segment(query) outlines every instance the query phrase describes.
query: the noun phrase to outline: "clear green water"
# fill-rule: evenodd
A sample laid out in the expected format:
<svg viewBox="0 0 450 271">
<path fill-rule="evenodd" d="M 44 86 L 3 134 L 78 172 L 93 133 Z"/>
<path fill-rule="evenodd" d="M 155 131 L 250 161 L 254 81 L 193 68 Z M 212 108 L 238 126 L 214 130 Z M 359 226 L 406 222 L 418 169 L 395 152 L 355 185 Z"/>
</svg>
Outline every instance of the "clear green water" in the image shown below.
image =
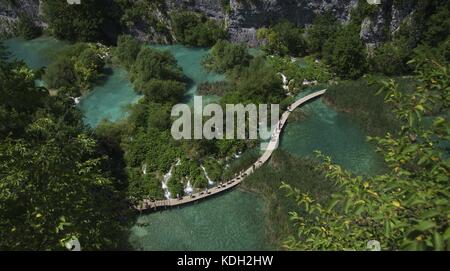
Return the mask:
<svg viewBox="0 0 450 271">
<path fill-rule="evenodd" d="M 270 249 L 265 231 L 264 201 L 256 196 L 239 190 L 233 191 L 196 204 L 175 209 L 138 216 L 136 223 L 130 230 L 129 240 L 135 250 L 263 250 Z M 311 156 L 314 150 L 320 150 L 326 154 L 331 155 L 335 162 L 353 171 L 360 173 L 369 173 L 378 170 L 381 164 L 371 145 L 366 142 L 364 134 L 348 115 L 335 112 L 324 104 L 320 99 L 301 108 L 307 115 L 305 119 L 289 124 L 286 128 L 281 143 L 281 148 L 300 156 Z M 126 107 L 136 101 L 138 97 L 134 92 L 124 70 L 115 68 L 102 84 L 97 86 L 81 100 L 80 107 L 84 113 L 86 123 L 95 127 L 102 119 L 117 120 L 126 115 Z M 168 50 L 173 53 L 184 72 L 192 81 L 187 99 L 191 99 L 201 82 L 223 80 L 224 76 L 204 71 L 201 62 L 208 49 L 195 49 L 177 45 L 172 46 L 153 46 L 162 50 Z M 4 42 L 17 59 L 22 59 L 34 69 L 50 64 L 52 54 L 67 44 L 51 38 L 40 38 L 32 41 L 13 39 Z"/>
<path fill-rule="evenodd" d="M 119 68 L 114 68 L 112 74 L 110 74 L 103 84 L 97 86 L 87 95 L 81 99 L 80 107 L 85 116 L 85 122 L 92 127 L 96 126 L 104 119 L 115 121 L 119 120 L 126 116 L 126 109 L 129 105 L 138 101 L 139 97 L 134 91 L 132 85 L 127 78 L 127 72 Z M 161 50 L 167 50 L 173 54 L 179 64 L 182 68 L 185 75 L 192 80 L 188 90 L 186 99 L 189 103 L 197 90 L 198 84 L 205 82 L 212 82 L 225 79 L 223 75 L 206 72 L 201 64 L 202 59 L 208 53 L 208 49 L 190 48 L 179 45 L 172 45 L 168 46 L 151 46 Z M 213 101 L 215 97 L 205 97 L 205 103 Z"/>
<path fill-rule="evenodd" d="M 10 52 L 13 59 L 22 60 L 31 68 L 36 69 L 48 66 L 51 62 L 56 53 L 64 48 L 69 45 L 67 42 L 64 42 L 51 37 L 42 36 L 36 39 L 30 40 L 25 40 L 21 38 L 15 38 L 9 39 L 3 42 Z"/>
<path fill-rule="evenodd" d="M 84 114 L 85 123 L 94 128 L 101 120 L 106 119 L 113 121 L 118 120 L 126 116 L 126 107 L 131 104 L 137 101 L 139 97 L 135 93 L 131 84 L 127 78 L 126 70 L 118 68 L 114 68 L 105 80 L 98 83 L 87 95 L 82 98 L 79 106 Z M 4 41 L 4 44 L 11 53 L 11 59 L 23 60 L 29 66 L 35 69 L 48 66 L 57 53 L 69 45 L 69 43 L 57 40 L 51 37 L 42 37 L 29 41 L 19 38 L 15 38 Z M 42 85 L 42 81 L 38 80 L 37 83 Z"/>
<path fill-rule="evenodd" d="M 128 107 L 139 100 L 140 96 L 136 94 L 130 81 L 128 80 L 127 73 L 123 68 L 113 68 L 107 78 L 101 83 L 95 86 L 88 94 L 81 98 L 79 106 L 83 113 L 85 123 L 92 127 L 96 127 L 104 118 L 110 121 L 116 121 L 121 119 L 126 116 Z"/>
<path fill-rule="evenodd" d="M 265 219 L 263 212 L 264 204 L 257 196 L 238 190 L 234 190 L 211 199 L 177 209 L 173 209 L 141 216 L 137 219 L 137 223 L 131 230 L 129 241 L 135 250 L 167 250 L 186 251 L 209 250 L 268 250 L 266 235 L 264 231 Z"/>
<path fill-rule="evenodd" d="M 205 48 L 191 48 L 181 45 L 152 45 L 151 47 L 159 50 L 168 51 L 174 56 L 177 61 L 179 66 L 183 69 L 183 73 L 192 81 L 187 92 L 186 99 L 186 103 L 191 103 L 194 95 L 196 94 L 199 84 L 206 82 L 215 82 L 224 80 L 226 76 L 216 73 L 207 71 L 203 68 L 202 63 L 203 60 L 210 50 Z M 208 96 L 204 98 L 204 103 L 213 102 L 219 97 Z"/>
<path fill-rule="evenodd" d="M 305 113 L 305 117 L 301 120 L 289 124 L 286 128 L 281 138 L 280 148 L 300 157 L 314 157 L 314 151 L 319 150 L 324 154 L 331 156 L 334 162 L 355 173 L 369 175 L 374 174 L 382 170 L 383 164 L 373 145 L 368 143 L 365 135 L 362 130 L 348 114 L 342 113 L 338 113 L 325 104 L 322 99 L 318 99 L 298 109 Z"/>
</svg>

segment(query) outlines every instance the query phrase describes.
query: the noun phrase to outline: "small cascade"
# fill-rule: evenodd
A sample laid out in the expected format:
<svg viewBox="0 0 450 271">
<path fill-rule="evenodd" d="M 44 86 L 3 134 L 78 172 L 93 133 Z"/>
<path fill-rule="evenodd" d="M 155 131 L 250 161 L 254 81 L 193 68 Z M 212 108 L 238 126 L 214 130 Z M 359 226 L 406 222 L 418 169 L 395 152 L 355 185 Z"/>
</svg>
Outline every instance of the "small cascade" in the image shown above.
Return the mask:
<svg viewBox="0 0 450 271">
<path fill-rule="evenodd" d="M 170 179 L 172 175 L 172 173 L 173 167 L 171 167 L 168 173 L 164 175 L 162 183 L 162 188 L 164 191 L 164 195 L 166 199 L 170 199 L 171 195 L 168 188 L 168 182 Z"/>
<path fill-rule="evenodd" d="M 279 72 L 278 74 L 282 77 L 283 87 L 284 90 L 289 91 L 289 82 L 287 78 L 283 73 Z"/>
<path fill-rule="evenodd" d="M 292 96 L 291 92 L 290 91 L 289 85 L 293 82 L 293 79 L 289 81 L 287 77 L 287 76 L 280 72 L 278 73 L 282 78 L 283 86 L 282 86 L 285 91 L 286 91 L 288 96 Z"/>
<path fill-rule="evenodd" d="M 171 198 L 171 194 L 169 191 L 168 187 L 168 183 L 170 180 L 172 176 L 172 173 L 174 166 L 172 166 L 169 171 L 169 172 L 164 175 L 163 177 L 162 186 L 163 191 L 164 189 L 164 194 L 166 199 L 170 199 Z M 176 166 L 178 166 L 180 164 L 180 160 L 179 159 L 175 165 Z"/>
<path fill-rule="evenodd" d="M 142 173 L 145 175 L 147 175 L 147 164 L 145 163 L 142 167 Z"/>
<path fill-rule="evenodd" d="M 76 106 L 77 105 L 80 103 L 81 99 L 81 97 L 71 97 L 70 96 L 71 100 L 72 98 Z"/>
<path fill-rule="evenodd" d="M 192 194 L 194 190 L 191 184 L 190 180 L 189 180 L 186 187 L 185 186 L 184 193 L 188 195 Z"/>
<path fill-rule="evenodd" d="M 208 185 L 213 185 L 214 183 L 210 178 L 207 172 L 205 167 L 202 165 L 201 166 L 201 167 L 204 172 L 205 176 L 208 181 Z"/>
</svg>

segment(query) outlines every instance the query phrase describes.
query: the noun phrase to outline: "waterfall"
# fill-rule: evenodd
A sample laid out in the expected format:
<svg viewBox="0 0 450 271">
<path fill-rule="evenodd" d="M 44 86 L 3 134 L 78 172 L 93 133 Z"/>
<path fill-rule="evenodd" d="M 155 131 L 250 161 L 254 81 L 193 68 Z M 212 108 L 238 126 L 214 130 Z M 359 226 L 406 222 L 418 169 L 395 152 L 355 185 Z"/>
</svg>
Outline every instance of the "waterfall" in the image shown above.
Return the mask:
<svg viewBox="0 0 450 271">
<path fill-rule="evenodd" d="M 184 193 L 188 195 L 193 193 L 194 190 L 191 184 L 190 180 L 189 180 L 186 187 L 185 186 Z"/>
<path fill-rule="evenodd" d="M 167 200 L 171 198 L 171 194 L 169 191 L 168 187 L 168 183 L 172 176 L 172 173 L 174 166 L 172 165 L 168 173 L 167 173 L 163 176 L 162 187 L 163 191 L 164 189 L 164 194 Z M 174 165 L 177 166 L 179 165 L 181 161 L 178 159 L 177 163 Z"/>
<path fill-rule="evenodd" d="M 287 76 L 286 77 L 283 73 L 279 72 L 278 74 L 282 77 L 283 87 L 284 90 L 288 92 L 289 92 L 289 85 L 290 81 L 289 83 Z"/>
<path fill-rule="evenodd" d="M 170 199 L 171 195 L 168 188 L 168 181 L 171 179 L 172 175 L 173 166 L 172 166 L 167 174 L 164 175 L 162 183 L 162 188 L 164 191 L 164 195 L 166 199 Z"/>
<path fill-rule="evenodd" d="M 214 183 L 210 178 L 204 166 L 202 164 L 201 167 L 204 172 L 205 176 L 208 181 L 209 186 L 210 185 L 213 185 Z"/>
<path fill-rule="evenodd" d="M 71 97 L 70 96 L 71 100 L 72 98 L 76 106 L 77 105 L 80 103 L 81 99 L 81 97 Z"/>
<path fill-rule="evenodd" d="M 142 167 L 142 173 L 145 175 L 147 175 L 147 164 L 145 163 Z"/>
</svg>

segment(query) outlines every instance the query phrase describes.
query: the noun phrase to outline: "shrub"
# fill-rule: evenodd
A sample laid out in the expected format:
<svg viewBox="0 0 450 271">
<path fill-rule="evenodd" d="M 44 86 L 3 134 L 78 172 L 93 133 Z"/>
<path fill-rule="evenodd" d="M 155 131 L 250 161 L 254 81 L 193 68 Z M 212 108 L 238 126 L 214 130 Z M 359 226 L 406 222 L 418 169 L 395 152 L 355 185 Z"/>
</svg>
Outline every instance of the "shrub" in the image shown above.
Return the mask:
<svg viewBox="0 0 450 271">
<path fill-rule="evenodd" d="M 185 11 L 176 11 L 171 14 L 172 23 L 172 27 L 177 41 L 183 44 L 193 46 L 210 46 L 214 45 L 217 41 L 226 37 L 226 33 L 223 26 L 219 22 L 209 19 L 202 15 L 197 13 Z"/>
<path fill-rule="evenodd" d="M 209 70 L 218 72 L 223 73 L 236 67 L 243 66 L 248 66 L 251 58 L 251 56 L 248 52 L 246 45 L 240 44 L 236 45 L 224 40 L 220 40 L 212 48 L 210 53 L 207 57 L 204 62 L 205 67 Z"/>
<path fill-rule="evenodd" d="M 329 39 L 324 48 L 324 58 L 328 64 L 330 64 L 335 73 L 342 78 L 347 79 L 356 79 L 363 75 L 366 70 L 366 61 L 365 44 L 360 40 L 358 29 L 353 25 L 350 25 L 343 27 L 336 33 L 335 37 Z"/>
<path fill-rule="evenodd" d="M 18 27 L 18 31 L 20 36 L 28 40 L 33 39 L 41 35 L 42 33 L 42 29 L 33 22 L 33 21 L 30 17 L 26 16 L 21 16 L 19 20 Z"/>
</svg>

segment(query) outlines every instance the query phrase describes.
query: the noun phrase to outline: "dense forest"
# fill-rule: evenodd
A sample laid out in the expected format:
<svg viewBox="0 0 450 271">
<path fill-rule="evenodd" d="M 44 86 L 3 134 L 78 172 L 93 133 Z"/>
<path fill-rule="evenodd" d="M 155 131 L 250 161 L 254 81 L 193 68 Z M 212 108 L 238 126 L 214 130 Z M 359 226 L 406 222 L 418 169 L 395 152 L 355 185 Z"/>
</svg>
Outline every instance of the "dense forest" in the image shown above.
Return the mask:
<svg viewBox="0 0 450 271">
<path fill-rule="evenodd" d="M 171 136 L 172 106 L 184 102 L 190 82 L 171 53 L 153 48 L 130 33 L 129 28 L 144 21 L 157 37 L 156 42 L 178 43 L 193 47 L 212 47 L 202 64 L 206 70 L 225 75 L 225 81 L 200 85 L 198 93 L 218 95 L 220 104 L 280 104 L 283 111 L 295 100 L 295 96 L 311 86 L 329 88 L 323 100 L 333 108 L 350 115 L 364 130 L 383 158 L 387 169 L 382 175 L 358 176 L 334 164 L 330 158 L 317 152 L 317 159 L 298 159 L 278 150 L 268 163 L 247 179 L 242 188 L 259 194 L 269 202 L 268 220 L 278 226 L 268 225 L 275 248 L 291 250 L 365 250 L 367 240 L 379 240 L 383 250 L 449 250 L 450 232 L 448 212 L 450 201 L 449 178 L 450 165 L 448 143 L 450 139 L 449 112 L 450 4 L 444 1 L 426 0 L 418 2 L 413 18 L 392 35 L 387 31 L 383 42 L 374 47 L 367 46 L 360 38 L 360 26 L 363 19 L 372 16 L 376 7 L 360 2 L 348 23 L 342 24 L 330 14 L 317 15 L 312 25 L 303 28 L 285 20 L 276 21 L 257 30 L 261 53 L 256 54 L 246 45 L 229 41 L 225 22 L 212 19 L 201 13 L 182 10 L 166 11 L 170 22 L 159 20 L 156 14 L 165 1 L 83 0 L 83 5 L 68 5 L 63 1 L 43 1 L 44 20 L 49 26 L 43 30 L 26 16 L 21 17 L 18 25 L 19 35 L 28 40 L 44 34 L 69 41 L 70 45 L 56 53 L 46 69 L 32 70 L 19 60 L 12 61 L 6 48 L 0 45 L 0 250 L 63 250 L 65 242 L 76 237 L 83 243 L 85 250 L 122 249 L 127 246 L 124 238 L 133 206 L 144 199 L 156 200 L 166 198 L 161 183 L 168 171 L 173 174 L 167 184 L 171 198 L 182 197 L 187 184 L 198 192 L 208 187 L 204 169 L 215 182 L 225 181 L 253 163 L 258 157 L 259 140 L 176 140 Z M 84 95 L 107 74 L 110 67 L 124 67 L 134 89 L 142 98 L 129 108 L 128 118 L 116 122 L 104 121 L 96 128 L 87 127 L 73 97 Z M 35 84 L 38 79 L 44 80 L 45 88 Z M 279 73 L 289 79 L 286 86 Z"/>
<path fill-rule="evenodd" d="M 73 100 L 65 94 L 50 96 L 47 89 L 35 86 L 36 73 L 20 62 L 6 62 L 6 53 L 2 46 L 0 63 L 1 107 L 0 106 L 1 130 L 0 158 L 1 175 L 0 210 L 2 240 L 0 246 L 2 250 L 18 249 L 55 250 L 63 249 L 64 242 L 74 237 L 84 241 L 88 249 L 110 249 L 116 247 L 121 239 L 121 228 L 127 213 L 127 203 L 123 193 L 124 183 L 107 166 L 111 162 L 108 156 L 109 149 L 95 138 L 85 129 L 80 112 L 74 106 Z"/>
</svg>

